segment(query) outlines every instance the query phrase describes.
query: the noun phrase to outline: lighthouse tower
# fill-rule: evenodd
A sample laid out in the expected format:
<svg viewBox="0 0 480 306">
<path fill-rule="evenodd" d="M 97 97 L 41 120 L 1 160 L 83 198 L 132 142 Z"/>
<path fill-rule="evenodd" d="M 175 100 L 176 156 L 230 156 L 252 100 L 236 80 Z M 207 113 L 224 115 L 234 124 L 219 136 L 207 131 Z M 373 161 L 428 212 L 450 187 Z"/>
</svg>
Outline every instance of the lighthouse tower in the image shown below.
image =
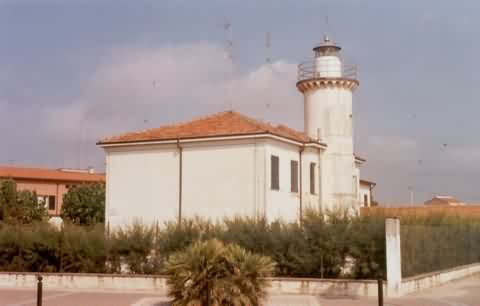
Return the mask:
<svg viewBox="0 0 480 306">
<path fill-rule="evenodd" d="M 353 148 L 352 101 L 352 93 L 359 84 L 355 67 L 347 67 L 343 65 L 340 53 L 341 48 L 326 36 L 325 36 L 321 44 L 313 48 L 314 54 L 313 60 L 299 65 L 297 88 L 304 96 L 304 128 L 307 135 L 327 144 L 327 148 L 321 157 L 320 166 L 320 187 L 322 191 L 321 206 L 328 209 L 341 208 L 347 209 L 358 207 L 358 191 L 359 171 L 356 166 Z"/>
</svg>

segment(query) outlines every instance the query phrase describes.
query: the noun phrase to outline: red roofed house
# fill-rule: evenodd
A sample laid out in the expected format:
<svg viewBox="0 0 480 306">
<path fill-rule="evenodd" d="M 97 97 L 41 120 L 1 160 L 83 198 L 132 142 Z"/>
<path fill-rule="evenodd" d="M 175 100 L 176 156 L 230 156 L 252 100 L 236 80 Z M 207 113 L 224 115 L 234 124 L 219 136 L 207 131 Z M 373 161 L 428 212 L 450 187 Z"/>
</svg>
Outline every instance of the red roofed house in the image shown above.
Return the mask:
<svg viewBox="0 0 480 306">
<path fill-rule="evenodd" d="M 105 182 L 105 174 L 95 174 L 93 169 L 82 170 L 78 169 L 54 169 L 36 168 L 14 167 L 0 166 L 0 179 L 12 179 L 16 182 L 18 190 L 24 190 L 35 191 L 40 200 L 44 201 L 48 209 L 49 216 L 60 216 L 63 196 L 68 190 L 72 186 L 84 183 Z"/>
<path fill-rule="evenodd" d="M 304 95 L 305 131 L 297 131 L 282 125 L 274 125 L 254 119 L 233 111 L 222 112 L 187 122 L 168 125 L 157 128 L 110 137 L 97 142 L 106 151 L 107 178 L 106 221 L 112 226 L 122 226 L 137 220 L 145 222 L 161 222 L 186 217 L 200 216 L 217 219 L 227 216 L 243 215 L 265 218 L 270 221 L 279 218 L 287 220 L 297 220 L 301 218 L 306 208 L 331 209 L 338 207 L 357 210 L 361 204 L 359 167 L 365 160 L 355 156 L 353 151 L 352 92 L 359 84 L 354 69 L 343 66 L 339 54 L 340 48 L 326 37 L 320 45 L 314 48 L 315 56 L 312 61 L 299 66 L 298 90 Z"/>
</svg>

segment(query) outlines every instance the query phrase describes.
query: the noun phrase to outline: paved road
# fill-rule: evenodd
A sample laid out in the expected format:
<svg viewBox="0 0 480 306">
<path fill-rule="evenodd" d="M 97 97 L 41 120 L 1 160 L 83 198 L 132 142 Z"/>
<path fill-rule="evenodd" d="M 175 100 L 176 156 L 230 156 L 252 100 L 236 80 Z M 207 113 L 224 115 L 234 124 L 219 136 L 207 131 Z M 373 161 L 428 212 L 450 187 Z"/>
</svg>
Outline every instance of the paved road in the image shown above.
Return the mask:
<svg viewBox="0 0 480 306">
<path fill-rule="evenodd" d="M 168 306 L 167 299 L 164 294 L 146 293 L 108 292 L 51 291 L 46 290 L 44 294 L 43 306 L 94 306 L 98 305 L 105 306 Z M 480 306 L 480 276 L 477 276 L 450 283 L 446 285 L 397 299 L 386 299 L 385 306 Z M 299 305 L 306 306 L 377 306 L 377 299 L 363 299 L 335 298 L 287 295 L 274 295 L 269 298 L 267 306 L 295 306 Z M 0 289 L 0 306 L 36 306 L 36 290 L 20 289 Z"/>
</svg>

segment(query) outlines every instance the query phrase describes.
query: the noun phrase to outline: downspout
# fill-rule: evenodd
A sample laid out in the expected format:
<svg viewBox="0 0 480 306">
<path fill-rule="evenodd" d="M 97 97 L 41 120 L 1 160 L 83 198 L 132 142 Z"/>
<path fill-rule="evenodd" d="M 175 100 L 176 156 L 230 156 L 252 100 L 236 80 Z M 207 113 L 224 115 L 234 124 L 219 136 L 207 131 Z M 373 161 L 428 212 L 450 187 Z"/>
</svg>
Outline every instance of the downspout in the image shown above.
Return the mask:
<svg viewBox="0 0 480 306">
<path fill-rule="evenodd" d="M 300 211 L 299 216 L 299 220 L 300 226 L 302 226 L 303 220 L 303 195 L 302 176 L 302 154 L 304 150 L 304 146 L 302 146 L 299 151 L 299 202 L 300 208 L 299 206 Z"/>
<path fill-rule="evenodd" d="M 183 172 L 183 149 L 180 145 L 180 141 L 178 137 L 177 140 L 177 147 L 179 151 L 179 184 L 178 203 L 178 223 L 179 227 L 181 225 L 182 217 L 182 184 L 183 178 L 182 180 Z"/>
<path fill-rule="evenodd" d="M 323 199 L 324 201 L 325 196 L 323 193 L 322 185 L 323 177 L 322 173 L 323 169 L 322 158 L 323 153 L 321 148 L 319 148 L 318 151 L 318 205 L 320 212 L 324 211 Z"/>
</svg>

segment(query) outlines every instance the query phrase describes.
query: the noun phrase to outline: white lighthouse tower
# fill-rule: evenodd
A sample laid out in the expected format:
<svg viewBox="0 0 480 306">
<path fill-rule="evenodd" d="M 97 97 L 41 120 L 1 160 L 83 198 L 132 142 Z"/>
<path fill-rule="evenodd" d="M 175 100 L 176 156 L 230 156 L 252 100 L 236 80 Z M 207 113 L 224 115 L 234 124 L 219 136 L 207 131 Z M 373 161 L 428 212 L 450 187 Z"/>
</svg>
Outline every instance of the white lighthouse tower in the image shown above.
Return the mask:
<svg viewBox="0 0 480 306">
<path fill-rule="evenodd" d="M 322 156 L 320 172 L 321 177 L 320 186 L 322 193 L 321 203 L 323 208 L 331 209 L 338 208 L 358 208 L 358 191 L 359 171 L 356 166 L 353 148 L 352 101 L 352 92 L 359 84 L 355 67 L 345 67 L 339 54 L 342 49 L 326 36 L 321 44 L 313 48 L 314 54 L 314 60 L 299 65 L 297 88 L 304 96 L 304 123 L 305 132 L 311 137 L 326 143 L 328 147 Z"/>
</svg>

